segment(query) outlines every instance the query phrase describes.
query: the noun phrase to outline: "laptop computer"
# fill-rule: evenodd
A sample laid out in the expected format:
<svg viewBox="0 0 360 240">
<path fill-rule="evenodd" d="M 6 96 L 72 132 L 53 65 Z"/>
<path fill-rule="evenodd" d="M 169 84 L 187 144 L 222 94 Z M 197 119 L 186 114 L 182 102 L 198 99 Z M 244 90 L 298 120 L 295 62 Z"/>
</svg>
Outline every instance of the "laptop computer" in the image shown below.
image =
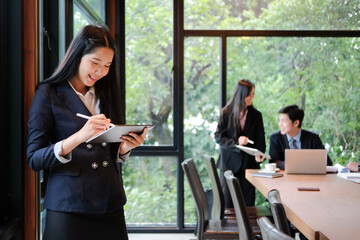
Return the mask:
<svg viewBox="0 0 360 240">
<path fill-rule="evenodd" d="M 285 149 L 285 173 L 288 174 L 326 174 L 327 157 L 327 153 L 326 149 Z"/>
</svg>

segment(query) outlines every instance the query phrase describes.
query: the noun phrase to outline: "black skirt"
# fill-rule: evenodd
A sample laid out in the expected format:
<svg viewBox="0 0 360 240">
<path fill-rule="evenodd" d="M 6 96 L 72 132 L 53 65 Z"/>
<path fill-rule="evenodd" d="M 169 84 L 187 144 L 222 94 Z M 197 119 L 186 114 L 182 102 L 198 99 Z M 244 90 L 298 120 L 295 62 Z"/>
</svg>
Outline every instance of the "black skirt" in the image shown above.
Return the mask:
<svg viewBox="0 0 360 240">
<path fill-rule="evenodd" d="M 43 239 L 46 240 L 87 240 L 128 240 L 128 236 L 126 226 L 123 208 L 115 213 L 102 215 L 60 212 L 49 210 L 47 210 L 44 234 Z"/>
</svg>

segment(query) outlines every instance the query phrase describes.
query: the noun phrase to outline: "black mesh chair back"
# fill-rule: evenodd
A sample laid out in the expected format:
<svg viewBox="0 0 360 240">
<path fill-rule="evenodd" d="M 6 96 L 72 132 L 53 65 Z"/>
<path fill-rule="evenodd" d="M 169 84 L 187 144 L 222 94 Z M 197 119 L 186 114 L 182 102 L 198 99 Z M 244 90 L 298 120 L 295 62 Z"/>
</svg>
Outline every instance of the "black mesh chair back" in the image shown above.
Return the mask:
<svg viewBox="0 0 360 240">
<path fill-rule="evenodd" d="M 213 198 L 213 204 L 211 210 L 211 219 L 222 219 L 224 218 L 224 214 L 225 208 L 224 197 L 221 188 L 219 176 L 217 172 L 217 170 L 214 159 L 212 157 L 206 156 L 205 157 L 205 161 L 208 174 L 211 181 L 212 190 Z"/>
<path fill-rule="evenodd" d="M 197 222 L 197 235 L 199 240 L 204 239 L 203 235 L 205 230 L 206 224 L 209 219 L 209 215 L 207 198 L 203 187 L 197 170 L 193 159 L 187 159 L 182 163 L 182 167 L 187 178 L 190 188 L 192 194 L 195 202 L 197 214 L 198 221 Z"/>
<path fill-rule="evenodd" d="M 268 199 L 273 217 L 276 228 L 288 235 L 292 235 L 290 230 L 289 221 L 288 221 L 284 207 L 281 201 L 280 195 L 278 190 L 276 189 L 272 189 L 268 194 Z"/>
<path fill-rule="evenodd" d="M 234 206 L 239 232 L 239 239 L 244 240 L 251 240 L 255 239 L 255 238 L 248 214 L 247 213 L 245 202 L 242 194 L 241 187 L 239 181 L 235 176 L 234 178 L 232 171 L 228 170 L 224 173 L 226 180 Z"/>
</svg>

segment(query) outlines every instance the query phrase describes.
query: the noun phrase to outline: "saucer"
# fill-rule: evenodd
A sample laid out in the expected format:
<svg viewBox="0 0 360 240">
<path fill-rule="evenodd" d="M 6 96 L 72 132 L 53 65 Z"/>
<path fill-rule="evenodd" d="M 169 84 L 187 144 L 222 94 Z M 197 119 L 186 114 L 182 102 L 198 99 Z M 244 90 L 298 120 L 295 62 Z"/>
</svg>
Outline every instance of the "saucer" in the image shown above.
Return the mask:
<svg viewBox="0 0 360 240">
<path fill-rule="evenodd" d="M 261 169 L 259 170 L 260 174 L 261 172 L 266 173 L 274 173 L 280 171 L 280 169 L 279 168 L 275 168 L 275 170 L 271 170 Z"/>
</svg>

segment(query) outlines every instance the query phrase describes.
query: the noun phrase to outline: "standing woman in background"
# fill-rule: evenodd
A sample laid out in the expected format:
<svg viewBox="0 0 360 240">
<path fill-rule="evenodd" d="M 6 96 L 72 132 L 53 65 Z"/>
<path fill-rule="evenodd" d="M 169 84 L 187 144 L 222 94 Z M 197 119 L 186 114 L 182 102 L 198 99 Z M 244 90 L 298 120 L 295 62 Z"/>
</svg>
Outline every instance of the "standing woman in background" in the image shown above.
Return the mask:
<svg viewBox="0 0 360 240">
<path fill-rule="evenodd" d="M 253 83 L 248 80 L 243 79 L 238 82 L 231 98 L 222 110 L 215 135 L 215 140 L 220 146 L 220 153 L 217 166 L 220 170 L 220 179 L 225 201 L 225 208 L 232 208 L 233 206 L 229 190 L 223 173 L 227 170 L 231 170 L 239 180 L 246 205 L 249 206 L 254 206 L 255 202 L 255 189 L 250 182 L 245 179 L 245 169 L 259 169 L 259 165 L 263 158 L 256 162 L 255 157 L 246 153 L 235 147 L 235 145 L 240 145 L 255 148 L 265 153 L 265 139 L 263 121 L 261 113 L 253 107 L 252 102 L 255 92 L 255 87 Z"/>
<path fill-rule="evenodd" d="M 132 149 L 142 144 L 147 133 L 146 128 L 141 135 L 133 133 L 121 137 L 122 143 L 102 143 L 86 144 L 87 140 L 109 128 L 110 121 L 116 124 L 122 124 L 124 118 L 121 114 L 119 92 L 116 74 L 116 48 L 114 40 L 108 30 L 104 27 L 90 25 L 83 28 L 71 43 L 62 62 L 52 76 L 38 85 L 29 115 L 27 156 L 29 164 L 34 171 L 48 170 L 49 172 L 43 208 L 47 209 L 44 235 L 43 240 L 100 239 L 128 240 L 123 207 L 126 201 L 120 169 L 118 169 L 116 163 L 125 161 Z M 77 117 L 77 113 L 91 116 L 89 120 Z"/>
</svg>

